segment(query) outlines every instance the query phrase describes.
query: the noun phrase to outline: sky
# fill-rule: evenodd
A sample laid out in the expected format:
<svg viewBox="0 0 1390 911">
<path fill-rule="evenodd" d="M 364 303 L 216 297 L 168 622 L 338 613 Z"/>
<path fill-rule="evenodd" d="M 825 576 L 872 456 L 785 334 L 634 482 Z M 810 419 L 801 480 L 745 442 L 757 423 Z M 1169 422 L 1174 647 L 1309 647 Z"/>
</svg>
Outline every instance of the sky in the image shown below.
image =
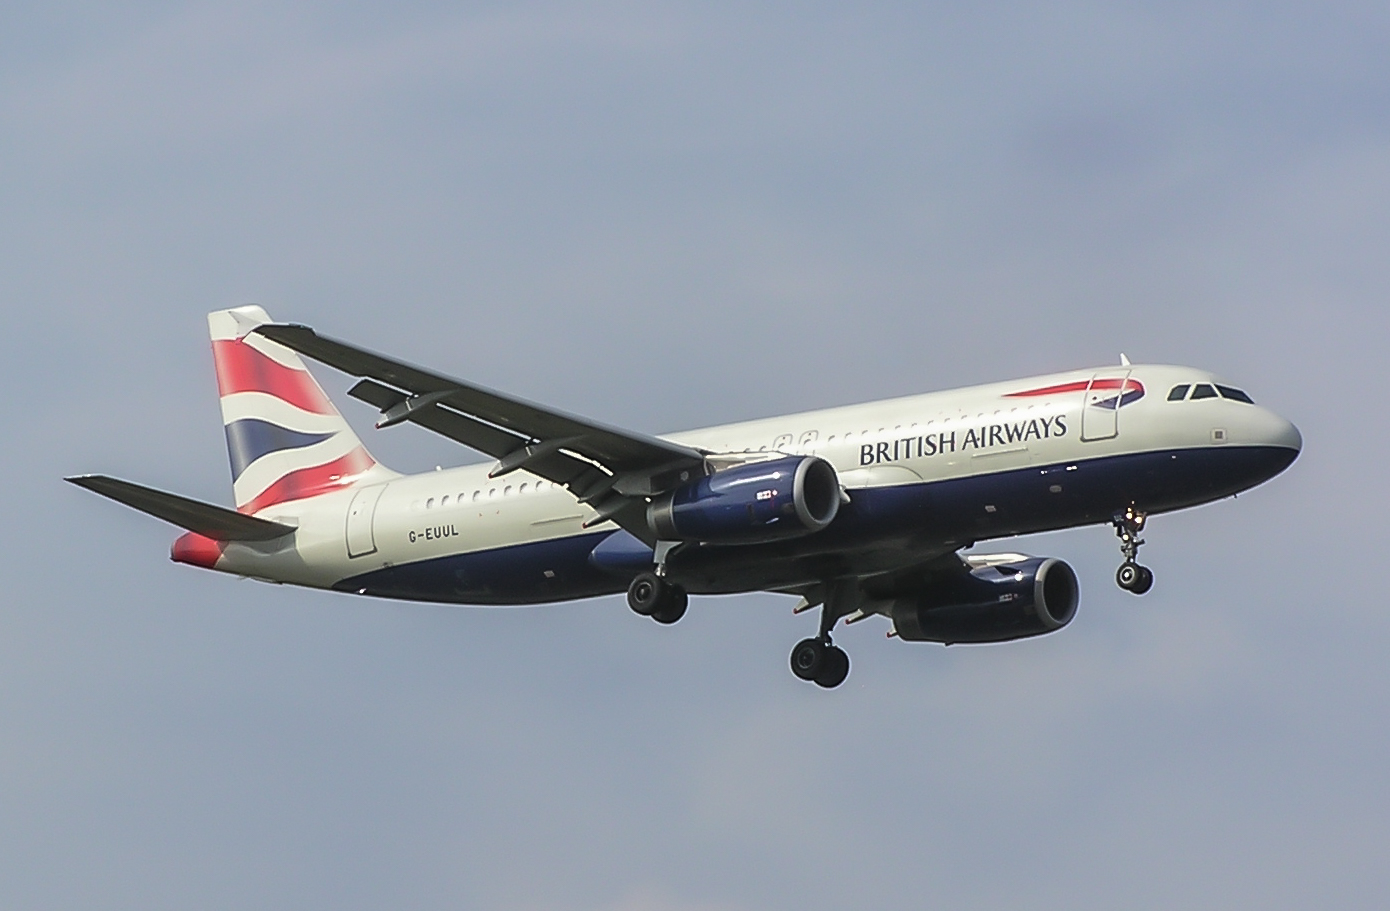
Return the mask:
<svg viewBox="0 0 1390 911">
<path fill-rule="evenodd" d="M 0 364 L 9 417 L 0 448 L 9 494 L 0 543 L 0 907 L 31 909 L 498 909 L 502 911 L 750 911 L 930 907 L 973 909 L 1382 908 L 1390 901 L 1390 717 L 1384 404 L 1378 398 L 1390 326 L 1390 10 L 1381 4 L 1007 3 L 90 3 L 8 3 L 0 13 Z M 266 585 L 169 563 L 171 528 L 60 482 L 63 474 L 101 472 L 228 504 L 230 483 L 204 321 L 206 311 L 255 302 L 275 316 L 605 422 L 654 433 L 1131 359 L 1216 370 L 1301 427 L 1306 447 L 1290 471 L 1245 496 L 1151 521 L 1143 554 L 1158 583 L 1142 600 L 1113 586 L 1119 554 L 1109 527 L 1081 529 L 995 544 L 1070 561 L 1083 584 L 1078 619 L 1055 635 L 1009 645 L 947 648 L 889 640 L 876 620 L 836 635 L 854 662 L 848 683 L 829 693 L 792 678 L 786 654 L 816 623 L 780 595 L 698 598 L 674 628 L 635 618 L 619 597 L 515 610 L 420 606 Z M 415 427 L 377 432 L 343 376 L 318 374 L 382 462 L 406 472 L 481 458 Z"/>
</svg>

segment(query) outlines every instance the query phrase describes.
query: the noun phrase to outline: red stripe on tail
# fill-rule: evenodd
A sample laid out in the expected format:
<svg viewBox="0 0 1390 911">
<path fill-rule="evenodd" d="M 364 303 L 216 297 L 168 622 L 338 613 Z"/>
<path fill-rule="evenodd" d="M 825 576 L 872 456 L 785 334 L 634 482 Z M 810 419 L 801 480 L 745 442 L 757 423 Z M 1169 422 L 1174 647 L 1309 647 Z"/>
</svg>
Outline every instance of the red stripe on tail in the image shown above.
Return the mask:
<svg viewBox="0 0 1390 911">
<path fill-rule="evenodd" d="M 324 415 L 336 414 L 335 409 L 307 371 L 284 366 L 261 352 L 239 340 L 216 340 L 212 343 L 220 396 L 252 391 L 270 394 L 306 411 Z"/>
<path fill-rule="evenodd" d="M 247 514 L 254 514 L 270 505 L 288 501 L 302 499 L 350 486 L 355 481 L 357 476 L 371 468 L 376 464 L 364 448 L 358 447 L 341 458 L 325 464 L 293 471 L 278 479 L 253 499 L 240 507 L 238 511 Z"/>
</svg>

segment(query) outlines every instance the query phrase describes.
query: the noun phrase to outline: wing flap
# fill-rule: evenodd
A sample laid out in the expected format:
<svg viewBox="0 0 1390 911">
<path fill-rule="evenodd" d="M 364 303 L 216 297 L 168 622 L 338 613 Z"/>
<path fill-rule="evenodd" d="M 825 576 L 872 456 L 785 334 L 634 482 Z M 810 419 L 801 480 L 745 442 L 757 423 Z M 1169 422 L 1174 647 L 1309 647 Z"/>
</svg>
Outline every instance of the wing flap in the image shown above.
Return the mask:
<svg viewBox="0 0 1390 911">
<path fill-rule="evenodd" d="M 296 531 L 293 526 L 254 517 L 221 507 L 103 475 L 84 475 L 64 478 L 69 482 L 180 527 L 217 541 L 269 541 Z"/>
</svg>

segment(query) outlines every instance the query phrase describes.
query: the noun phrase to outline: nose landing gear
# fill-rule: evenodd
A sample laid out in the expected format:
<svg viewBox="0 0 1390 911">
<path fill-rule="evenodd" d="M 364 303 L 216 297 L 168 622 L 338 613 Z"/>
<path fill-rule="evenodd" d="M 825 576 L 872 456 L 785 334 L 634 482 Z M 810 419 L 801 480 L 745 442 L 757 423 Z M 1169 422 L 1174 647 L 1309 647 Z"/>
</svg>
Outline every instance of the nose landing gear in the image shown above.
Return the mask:
<svg viewBox="0 0 1390 911">
<path fill-rule="evenodd" d="M 1120 548 L 1124 561 L 1116 572 L 1116 582 L 1119 587 L 1136 595 L 1141 595 L 1151 590 L 1154 580 L 1154 576 L 1152 570 L 1137 563 L 1137 555 L 1140 547 L 1144 542 L 1139 536 L 1145 524 L 1147 515 L 1132 504 L 1125 511 L 1114 518 L 1113 523 L 1117 535 L 1120 539 Z"/>
<path fill-rule="evenodd" d="M 1124 562 L 1116 572 L 1116 581 L 1118 586 L 1137 595 L 1142 595 L 1152 588 L 1154 578 L 1153 573 L 1149 568 L 1130 562 Z"/>
</svg>

